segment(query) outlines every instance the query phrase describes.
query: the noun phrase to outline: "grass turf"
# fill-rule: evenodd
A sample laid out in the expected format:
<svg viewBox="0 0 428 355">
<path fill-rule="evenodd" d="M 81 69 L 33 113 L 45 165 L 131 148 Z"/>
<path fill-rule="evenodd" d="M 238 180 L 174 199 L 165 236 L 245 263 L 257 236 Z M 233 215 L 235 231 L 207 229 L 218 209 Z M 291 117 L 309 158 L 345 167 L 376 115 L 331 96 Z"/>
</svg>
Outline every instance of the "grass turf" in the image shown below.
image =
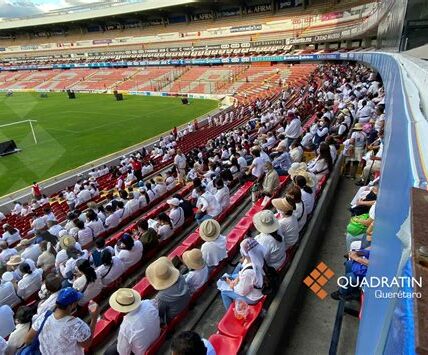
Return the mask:
<svg viewBox="0 0 428 355">
<path fill-rule="evenodd" d="M 38 93 L 16 93 L 11 97 L 0 96 L 0 125 L 23 120 L 31 119 L 39 121 L 34 126 L 39 143 L 35 145 L 28 123 L 6 127 L 0 127 L 0 142 L 13 138 L 22 152 L 4 157 L 0 157 L 0 196 L 30 185 L 34 181 L 40 181 L 145 140 L 196 118 L 217 107 L 217 101 L 211 100 L 190 99 L 190 105 L 182 105 L 180 98 L 139 96 L 125 96 L 124 101 L 116 102 L 112 95 L 92 94 L 77 94 L 77 100 L 69 100 L 65 93 L 49 93 L 46 99 L 40 98 Z"/>
</svg>

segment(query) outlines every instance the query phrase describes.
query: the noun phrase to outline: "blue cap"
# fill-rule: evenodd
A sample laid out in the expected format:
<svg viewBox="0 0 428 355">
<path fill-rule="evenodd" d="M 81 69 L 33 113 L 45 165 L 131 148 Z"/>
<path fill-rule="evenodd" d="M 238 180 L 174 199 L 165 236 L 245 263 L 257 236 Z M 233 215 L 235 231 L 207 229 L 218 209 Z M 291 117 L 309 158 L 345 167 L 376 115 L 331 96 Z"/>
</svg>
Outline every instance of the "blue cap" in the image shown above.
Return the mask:
<svg viewBox="0 0 428 355">
<path fill-rule="evenodd" d="M 83 294 L 80 292 L 71 287 L 66 287 L 68 288 L 61 289 L 57 297 L 56 304 L 60 306 L 65 306 L 65 307 L 77 302 L 83 297 Z"/>
</svg>

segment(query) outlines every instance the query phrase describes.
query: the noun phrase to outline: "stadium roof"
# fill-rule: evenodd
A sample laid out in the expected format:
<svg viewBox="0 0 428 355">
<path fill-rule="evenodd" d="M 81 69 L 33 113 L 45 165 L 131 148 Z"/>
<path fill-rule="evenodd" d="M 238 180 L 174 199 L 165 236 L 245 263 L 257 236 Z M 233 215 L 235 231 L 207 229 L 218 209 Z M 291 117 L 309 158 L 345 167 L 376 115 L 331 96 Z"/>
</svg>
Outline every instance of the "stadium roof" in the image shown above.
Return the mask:
<svg viewBox="0 0 428 355">
<path fill-rule="evenodd" d="M 118 0 L 110 0 L 84 5 L 69 7 L 31 16 L 12 19 L 3 19 L 0 22 L 0 30 L 15 29 L 34 26 L 60 24 L 60 23 L 71 22 L 118 15 L 166 8 L 176 6 L 197 3 L 201 3 L 201 1 L 195 0 Z"/>
</svg>

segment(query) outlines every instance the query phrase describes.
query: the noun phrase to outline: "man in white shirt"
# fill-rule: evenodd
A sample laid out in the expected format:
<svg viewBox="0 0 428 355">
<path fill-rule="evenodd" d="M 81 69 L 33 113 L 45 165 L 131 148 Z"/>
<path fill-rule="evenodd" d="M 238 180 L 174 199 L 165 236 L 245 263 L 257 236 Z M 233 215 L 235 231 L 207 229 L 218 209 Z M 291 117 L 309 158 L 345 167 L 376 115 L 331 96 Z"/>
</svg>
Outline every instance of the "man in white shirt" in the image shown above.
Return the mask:
<svg viewBox="0 0 428 355">
<path fill-rule="evenodd" d="M 11 307 L 13 307 L 21 302 L 21 301 L 17 295 L 14 286 L 12 282 L 14 280 L 14 276 L 12 272 L 5 272 L 2 276 L 0 286 L 0 306 L 3 305 L 7 305 Z"/>
<path fill-rule="evenodd" d="M 287 145 L 290 146 L 294 141 L 296 139 L 301 135 L 302 131 L 300 118 L 293 113 L 294 112 L 289 112 L 288 115 L 289 120 L 290 120 L 285 129 L 284 134 L 286 136 L 287 140 Z"/>
<path fill-rule="evenodd" d="M 9 261 L 10 257 L 14 255 L 18 254 L 17 250 L 13 248 L 9 248 L 7 243 L 3 241 L 1 241 L 0 244 L 0 263 L 5 264 Z"/>
<path fill-rule="evenodd" d="M 174 159 L 174 163 L 177 170 L 178 178 L 179 183 L 181 184 L 185 182 L 185 172 L 187 161 L 185 156 L 182 152 L 181 149 L 177 149 L 177 153 Z"/>
<path fill-rule="evenodd" d="M 202 223 L 199 228 L 199 234 L 201 238 L 204 242 L 201 247 L 201 251 L 205 262 L 209 269 L 216 267 L 221 261 L 227 257 L 226 243 L 227 243 L 226 237 L 220 234 L 220 226 L 218 222 L 212 219 L 210 219 L 203 222 Z"/>
<path fill-rule="evenodd" d="M 160 335 L 160 322 L 158 310 L 152 300 L 141 300 L 141 296 L 134 290 L 125 288 L 121 288 L 111 295 L 109 302 L 110 306 L 117 311 L 125 314 L 120 327 L 117 342 L 110 346 L 106 353 L 111 354 L 118 353 L 122 355 L 137 354 L 144 354 L 149 347 Z"/>
<path fill-rule="evenodd" d="M 12 215 L 20 215 L 22 210 L 22 204 L 20 202 L 16 201 L 14 203 L 14 207 L 12 211 L 11 212 Z"/>
<path fill-rule="evenodd" d="M 18 246 L 24 248 L 22 252 L 21 253 L 21 258 L 24 259 L 30 259 L 34 261 L 35 262 L 37 262 L 38 257 L 41 255 L 42 251 L 39 245 L 40 244 L 34 244 L 28 239 L 23 239 Z"/>
<path fill-rule="evenodd" d="M 107 217 L 105 221 L 105 225 L 106 229 L 109 229 L 114 228 L 118 226 L 120 222 L 120 219 L 117 214 L 115 214 L 111 205 L 107 205 L 105 208 L 105 209 L 107 216 Z"/>
<path fill-rule="evenodd" d="M 221 213 L 221 207 L 214 195 L 208 191 L 206 191 L 205 187 L 201 185 L 202 186 L 196 187 L 196 191 L 198 195 L 196 206 L 198 208 L 198 212 L 196 214 L 196 219 L 199 224 L 203 221 L 210 218 L 214 218 Z"/>
<path fill-rule="evenodd" d="M 251 175 L 257 179 L 258 179 L 263 175 L 264 171 L 264 161 L 260 156 L 260 150 L 257 148 L 253 148 L 251 154 L 252 154 L 254 158 L 251 164 L 248 168 L 248 171 L 250 171 Z"/>
<path fill-rule="evenodd" d="M 127 217 L 132 215 L 138 211 L 139 207 L 139 200 L 134 198 L 134 193 L 132 192 L 131 191 L 128 195 L 128 199 L 124 207 L 125 209 L 125 216 Z"/>
<path fill-rule="evenodd" d="M 8 224 L 4 224 L 3 227 L 4 232 L 0 240 L 7 242 L 8 245 L 12 245 L 21 240 L 21 237 L 19 231 Z"/>
<path fill-rule="evenodd" d="M 37 269 L 33 271 L 28 263 L 24 262 L 19 266 L 19 270 L 23 273 L 23 278 L 18 282 L 17 287 L 17 295 L 23 299 L 28 299 L 32 295 L 40 290 L 42 285 L 42 279 L 43 269 Z"/>
<path fill-rule="evenodd" d="M 79 205 L 84 203 L 90 200 L 92 196 L 91 195 L 90 191 L 84 188 L 84 186 L 81 186 L 80 189 L 79 193 L 77 195 L 77 201 L 76 205 Z"/>
</svg>

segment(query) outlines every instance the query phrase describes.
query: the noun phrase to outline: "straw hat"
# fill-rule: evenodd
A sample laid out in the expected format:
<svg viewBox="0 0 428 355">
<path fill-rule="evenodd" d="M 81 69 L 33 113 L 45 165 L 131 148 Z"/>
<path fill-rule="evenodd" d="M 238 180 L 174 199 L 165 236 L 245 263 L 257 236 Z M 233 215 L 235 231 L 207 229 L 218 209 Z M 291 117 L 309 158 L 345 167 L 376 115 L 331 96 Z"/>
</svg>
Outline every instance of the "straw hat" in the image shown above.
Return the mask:
<svg viewBox="0 0 428 355">
<path fill-rule="evenodd" d="M 146 276 L 150 284 L 157 290 L 163 290 L 168 288 L 172 286 L 178 279 L 180 274 L 178 270 L 174 266 L 170 260 L 166 257 L 161 257 L 155 261 L 147 267 L 146 272 Z"/>
<path fill-rule="evenodd" d="M 120 288 L 110 296 L 109 305 L 115 310 L 122 313 L 128 313 L 138 308 L 141 303 L 141 298 L 140 294 L 136 291 L 132 289 L 128 288 Z"/>
<path fill-rule="evenodd" d="M 295 175 L 291 178 L 294 178 L 294 176 L 301 176 L 305 177 L 306 183 L 307 186 L 312 188 L 313 187 L 316 185 L 316 178 L 313 173 L 311 173 L 305 170 L 299 170 L 301 171 L 297 171 Z"/>
<path fill-rule="evenodd" d="M 307 170 L 307 166 L 306 163 L 302 162 L 300 163 L 292 163 L 289 169 L 288 168 L 288 173 L 292 179 L 295 176 L 297 171 L 305 171 Z"/>
<path fill-rule="evenodd" d="M 264 210 L 257 213 L 253 216 L 253 223 L 255 227 L 259 232 L 267 234 L 273 233 L 279 229 L 279 223 L 277 219 L 275 217 L 273 212 L 269 210 Z"/>
<path fill-rule="evenodd" d="M 77 243 L 76 242 L 75 238 L 69 235 L 65 235 L 60 239 L 59 243 L 62 249 L 66 249 L 71 246 L 73 246 Z"/>
<path fill-rule="evenodd" d="M 154 179 L 155 183 L 159 184 L 164 183 L 164 178 L 161 176 L 155 176 Z"/>
<path fill-rule="evenodd" d="M 199 234 L 201 238 L 205 241 L 212 241 L 216 240 L 220 233 L 220 225 L 216 220 L 212 219 L 209 219 L 202 222 L 199 228 Z"/>
<path fill-rule="evenodd" d="M 182 256 L 184 264 L 190 269 L 196 270 L 200 270 L 201 269 L 205 266 L 205 262 L 203 258 L 201 250 L 200 250 L 196 248 L 189 251 L 184 252 Z"/>
<path fill-rule="evenodd" d="M 13 255 L 6 264 L 8 266 L 15 266 L 19 265 L 24 261 L 21 257 L 20 255 Z"/>
<path fill-rule="evenodd" d="M 278 198 L 272 200 L 272 205 L 279 211 L 284 212 L 288 212 L 293 210 L 293 206 L 288 202 L 286 198 Z"/>
<path fill-rule="evenodd" d="M 17 246 L 18 247 L 23 247 L 31 245 L 33 242 L 32 240 L 28 239 L 22 239 Z"/>
<path fill-rule="evenodd" d="M 361 123 L 356 123 L 353 128 L 353 130 L 357 131 L 361 131 L 363 128 L 363 124 Z"/>
</svg>

